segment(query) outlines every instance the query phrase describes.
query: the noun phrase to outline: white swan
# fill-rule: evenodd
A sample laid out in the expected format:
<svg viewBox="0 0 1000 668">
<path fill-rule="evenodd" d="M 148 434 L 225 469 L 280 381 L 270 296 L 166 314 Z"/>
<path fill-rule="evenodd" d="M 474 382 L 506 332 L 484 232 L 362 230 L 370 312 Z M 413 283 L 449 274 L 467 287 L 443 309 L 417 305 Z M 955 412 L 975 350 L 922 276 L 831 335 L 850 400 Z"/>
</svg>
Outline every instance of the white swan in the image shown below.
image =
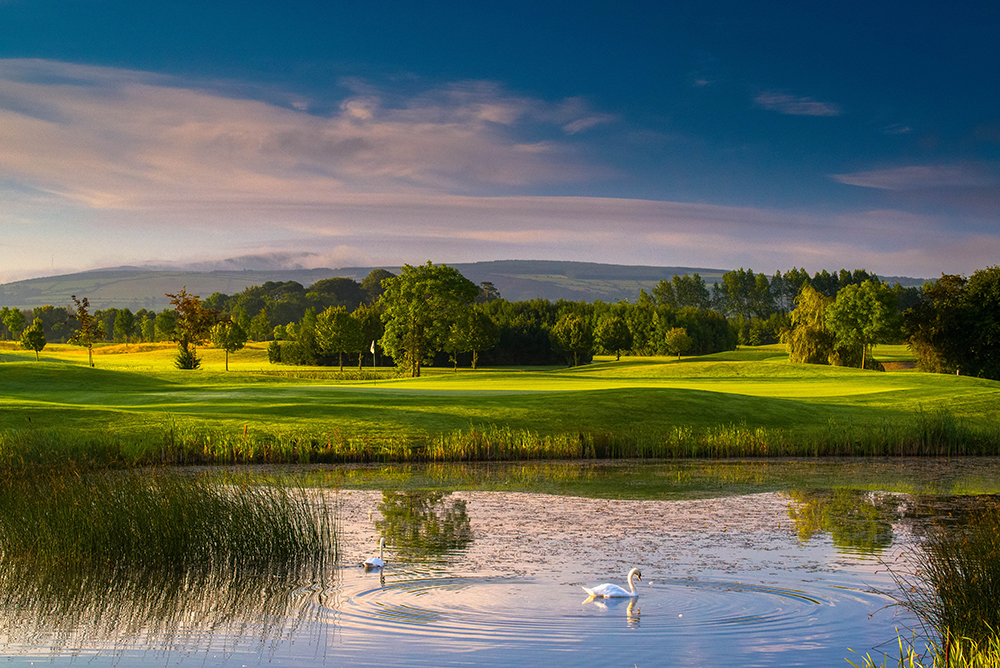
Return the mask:
<svg viewBox="0 0 1000 668">
<path fill-rule="evenodd" d="M 385 566 L 385 562 L 383 559 L 383 552 L 385 544 L 385 539 L 384 537 L 380 539 L 379 548 L 379 557 L 371 557 L 364 561 L 364 566 L 366 570 L 380 569 Z"/>
<path fill-rule="evenodd" d="M 608 598 L 637 597 L 638 593 L 635 588 L 633 578 L 641 582 L 641 571 L 637 568 L 632 568 L 629 572 L 627 577 L 630 590 L 626 590 L 615 584 L 605 583 L 592 588 L 583 587 L 584 591 L 588 593 L 592 598 Z"/>
</svg>

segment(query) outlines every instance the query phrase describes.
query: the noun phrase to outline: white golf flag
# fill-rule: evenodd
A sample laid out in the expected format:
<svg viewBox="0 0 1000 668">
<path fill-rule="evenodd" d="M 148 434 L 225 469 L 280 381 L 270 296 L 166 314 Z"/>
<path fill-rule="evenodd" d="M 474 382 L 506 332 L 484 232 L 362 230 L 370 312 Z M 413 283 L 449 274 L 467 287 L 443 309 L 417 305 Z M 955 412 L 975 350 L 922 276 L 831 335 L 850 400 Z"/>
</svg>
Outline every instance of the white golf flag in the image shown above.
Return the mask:
<svg viewBox="0 0 1000 668">
<path fill-rule="evenodd" d="M 371 344 L 370 351 L 373 355 L 375 352 L 375 341 L 373 340 Z"/>
</svg>

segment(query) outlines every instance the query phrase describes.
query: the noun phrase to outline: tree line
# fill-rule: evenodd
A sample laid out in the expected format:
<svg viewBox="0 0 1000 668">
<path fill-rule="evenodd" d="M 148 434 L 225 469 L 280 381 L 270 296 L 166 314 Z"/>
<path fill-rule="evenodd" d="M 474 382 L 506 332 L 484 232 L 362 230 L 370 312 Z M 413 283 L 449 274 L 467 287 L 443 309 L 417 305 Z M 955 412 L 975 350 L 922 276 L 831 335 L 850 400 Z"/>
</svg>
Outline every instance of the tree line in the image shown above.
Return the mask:
<svg viewBox="0 0 1000 668">
<path fill-rule="evenodd" d="M 790 314 L 791 325 L 783 331 L 782 339 L 788 346 L 790 361 L 823 364 L 834 364 L 877 369 L 882 366 L 871 357 L 873 345 L 905 341 L 915 356 L 918 369 L 929 372 L 965 374 L 1000 380 L 1000 267 L 994 266 L 976 272 L 970 277 L 944 274 L 940 279 L 924 283 L 913 302 L 904 302 L 899 291 L 876 279 L 867 279 L 860 284 L 850 285 L 830 297 L 806 283 L 795 299 L 796 307 Z"/>
<path fill-rule="evenodd" d="M 70 341 L 91 347 L 101 342 L 175 341 L 178 345 L 178 367 L 197 367 L 196 347 L 210 340 L 227 353 L 239 350 L 247 340 L 270 341 L 267 354 L 273 363 L 310 365 L 391 364 L 416 377 L 422 366 L 585 364 L 597 353 L 640 355 L 699 355 L 779 341 L 787 343 L 791 361 L 878 368 L 870 353 L 875 344 L 906 341 L 915 352 L 921 369 L 996 377 L 996 301 L 989 301 L 997 282 L 997 267 L 977 272 L 970 278 L 946 275 L 919 288 L 888 285 L 866 270 L 809 273 L 797 268 L 770 276 L 743 269 L 727 272 L 710 288 L 697 273 L 663 280 L 635 300 L 613 303 L 536 299 L 510 303 L 489 283 L 475 284 L 452 267 L 428 264 L 403 267 L 398 275 L 378 268 L 362 281 L 345 278 L 324 279 L 307 288 L 295 282 L 268 282 L 233 295 L 216 293 L 204 300 L 183 291 L 170 295 L 172 308 L 158 313 L 120 309 L 89 310 L 89 303 L 74 298 L 75 310 L 45 306 L 28 313 L 6 307 L 0 313 L 6 337 Z"/>
</svg>

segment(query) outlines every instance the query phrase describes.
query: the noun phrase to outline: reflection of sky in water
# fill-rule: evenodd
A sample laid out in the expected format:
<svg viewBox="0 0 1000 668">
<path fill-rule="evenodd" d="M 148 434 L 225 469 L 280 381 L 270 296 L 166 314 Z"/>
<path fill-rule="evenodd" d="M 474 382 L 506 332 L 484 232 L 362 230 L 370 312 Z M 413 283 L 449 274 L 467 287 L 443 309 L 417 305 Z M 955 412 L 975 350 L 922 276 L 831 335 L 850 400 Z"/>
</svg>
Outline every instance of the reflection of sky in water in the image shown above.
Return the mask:
<svg viewBox="0 0 1000 668">
<path fill-rule="evenodd" d="M 358 661 L 389 664 L 461 662 L 451 653 L 473 653 L 476 662 L 591 664 L 594 651 L 606 659 L 620 658 L 623 665 L 663 665 L 666 657 L 682 657 L 686 665 L 784 665 L 842 663 L 848 647 L 866 649 L 895 638 L 892 611 L 867 619 L 889 601 L 868 591 L 871 585 L 888 590 L 892 585 L 875 556 L 836 550 L 828 534 L 817 533 L 803 542 L 788 514 L 790 498 L 776 493 L 693 501 L 614 501 L 523 494 L 460 492 L 445 498 L 464 499 L 475 539 L 467 548 L 453 550 L 431 567 L 413 563 L 393 563 L 390 536 L 385 589 L 363 588 L 344 610 L 339 636 L 341 651 L 351 653 L 353 646 L 366 647 Z M 380 522 L 377 511 L 369 520 L 368 509 L 381 498 L 379 493 L 356 491 L 340 495 L 345 562 L 361 562 L 365 547 L 374 544 Z M 625 586 L 625 572 L 634 565 L 643 568 L 640 596 L 630 614 L 627 602 L 586 603 L 581 586 L 607 581 Z M 415 636 L 404 618 L 387 621 L 380 611 L 397 606 L 418 605 Z M 344 590 L 353 589 L 351 571 L 344 576 Z"/>
<path fill-rule="evenodd" d="M 816 530 L 805 541 L 789 516 L 790 497 L 776 493 L 687 501 L 616 501 L 517 493 L 461 492 L 408 501 L 413 513 L 376 491 L 337 492 L 340 567 L 325 591 L 302 581 L 286 587 L 293 592 L 274 608 L 249 610 L 246 619 L 229 619 L 206 602 L 179 616 L 168 631 L 153 621 L 117 638 L 90 637 L 74 629 L 43 629 L 34 636 L 36 645 L 77 635 L 80 645 L 64 644 L 54 652 L 8 641 L 0 654 L 22 664 L 44 657 L 60 664 L 75 650 L 88 665 L 144 666 L 149 665 L 529 665 L 718 665 L 765 666 L 842 664 L 850 648 L 863 651 L 895 638 L 894 611 L 878 611 L 890 601 L 868 589 L 893 587 L 874 554 L 836 548 L 830 534 Z M 644 571 L 638 600 L 589 602 L 581 587 L 608 581 L 626 586 L 625 573 L 634 565 Z M 360 562 L 378 552 L 378 537 L 387 537 L 384 572 L 364 572 Z M 384 517 L 379 504 L 396 514 Z"/>
</svg>

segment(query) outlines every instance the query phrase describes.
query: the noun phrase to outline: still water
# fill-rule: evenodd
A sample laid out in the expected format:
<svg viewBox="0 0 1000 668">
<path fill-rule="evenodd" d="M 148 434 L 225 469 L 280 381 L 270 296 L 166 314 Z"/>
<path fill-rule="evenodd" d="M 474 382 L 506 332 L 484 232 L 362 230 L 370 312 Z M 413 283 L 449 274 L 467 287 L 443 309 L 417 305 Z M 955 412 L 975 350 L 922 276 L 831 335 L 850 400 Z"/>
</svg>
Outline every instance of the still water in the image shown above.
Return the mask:
<svg viewBox="0 0 1000 668">
<path fill-rule="evenodd" d="M 620 665 L 751 666 L 846 665 L 844 659 L 895 645 L 898 630 L 908 636 L 915 621 L 891 603 L 895 584 L 885 564 L 902 571 L 932 502 L 918 494 L 781 483 L 789 489 L 752 492 L 734 467 L 741 493 L 701 491 L 676 494 L 647 489 L 641 498 L 609 498 L 397 484 L 379 489 L 320 489 L 336 507 L 339 563 L 313 578 L 244 575 L 220 580 L 125 575 L 112 572 L 76 584 L 60 603 L 0 577 L 0 664 L 118 666 L 303 666 Z M 626 586 L 625 575 L 634 566 L 643 571 L 637 599 L 587 601 L 582 587 L 608 582 Z M 386 537 L 385 569 L 365 572 L 360 563 L 378 553 L 379 537 Z M 428 474 L 424 471 L 383 469 L 373 474 L 399 481 Z M 669 479 L 675 473 L 637 464 L 643 474 Z M 315 469 L 301 474 L 310 480 L 331 476 Z M 940 481 L 943 469 L 928 474 Z M 774 486 L 758 479 L 758 488 Z"/>
</svg>

